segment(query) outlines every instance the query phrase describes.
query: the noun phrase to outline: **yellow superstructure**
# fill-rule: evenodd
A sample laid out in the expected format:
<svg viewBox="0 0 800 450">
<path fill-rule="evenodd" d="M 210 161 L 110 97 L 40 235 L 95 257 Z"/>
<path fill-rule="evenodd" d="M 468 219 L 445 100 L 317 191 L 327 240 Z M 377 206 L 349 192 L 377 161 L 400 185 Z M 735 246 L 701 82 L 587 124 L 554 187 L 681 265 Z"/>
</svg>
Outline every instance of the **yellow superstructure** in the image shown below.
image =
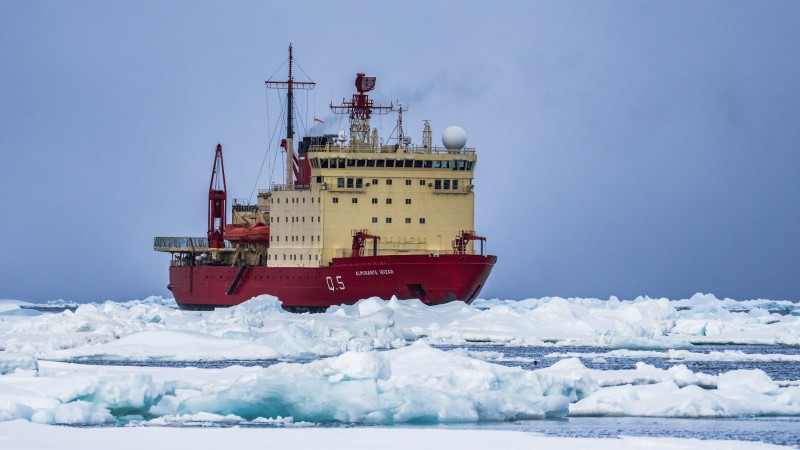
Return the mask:
<svg viewBox="0 0 800 450">
<path fill-rule="evenodd" d="M 434 148 L 383 146 L 378 149 L 362 146 L 312 146 L 306 155 L 311 166 L 310 183 L 301 189 L 276 186 L 259 194 L 259 203 L 269 206 L 268 223 L 271 229 L 268 266 L 310 266 L 327 265 L 333 258 L 351 256 L 354 230 L 366 230 L 380 238 L 376 254 L 385 255 L 410 253 L 435 254 L 452 252 L 452 241 L 460 231 L 474 229 L 473 174 L 476 158 L 474 149 L 449 150 Z M 371 244 L 366 252 L 372 254 Z"/>
</svg>

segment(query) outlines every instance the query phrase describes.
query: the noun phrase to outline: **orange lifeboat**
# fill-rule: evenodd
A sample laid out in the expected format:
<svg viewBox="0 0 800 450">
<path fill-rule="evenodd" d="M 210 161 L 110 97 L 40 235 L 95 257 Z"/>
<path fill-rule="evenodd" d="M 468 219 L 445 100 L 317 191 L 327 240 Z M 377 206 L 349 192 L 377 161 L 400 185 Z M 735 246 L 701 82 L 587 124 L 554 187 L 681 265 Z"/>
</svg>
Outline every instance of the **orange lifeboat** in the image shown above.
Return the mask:
<svg viewBox="0 0 800 450">
<path fill-rule="evenodd" d="M 234 224 L 227 224 L 225 228 L 224 239 L 235 243 L 242 242 L 249 242 L 248 237 L 248 228 L 242 225 Z"/>
<path fill-rule="evenodd" d="M 269 242 L 270 236 L 270 227 L 262 223 L 258 223 L 253 225 L 248 229 L 247 234 L 248 242 Z"/>
</svg>

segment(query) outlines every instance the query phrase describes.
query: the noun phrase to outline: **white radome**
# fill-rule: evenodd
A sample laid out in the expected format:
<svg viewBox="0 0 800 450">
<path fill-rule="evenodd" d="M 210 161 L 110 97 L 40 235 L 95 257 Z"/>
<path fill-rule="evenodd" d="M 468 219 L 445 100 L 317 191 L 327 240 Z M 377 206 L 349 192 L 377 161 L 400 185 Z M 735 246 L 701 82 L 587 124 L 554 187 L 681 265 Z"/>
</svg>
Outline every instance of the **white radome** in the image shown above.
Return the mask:
<svg viewBox="0 0 800 450">
<path fill-rule="evenodd" d="M 463 128 L 456 126 L 450 126 L 443 131 L 442 138 L 442 144 L 449 150 L 460 150 L 466 145 L 467 139 L 466 133 Z"/>
</svg>

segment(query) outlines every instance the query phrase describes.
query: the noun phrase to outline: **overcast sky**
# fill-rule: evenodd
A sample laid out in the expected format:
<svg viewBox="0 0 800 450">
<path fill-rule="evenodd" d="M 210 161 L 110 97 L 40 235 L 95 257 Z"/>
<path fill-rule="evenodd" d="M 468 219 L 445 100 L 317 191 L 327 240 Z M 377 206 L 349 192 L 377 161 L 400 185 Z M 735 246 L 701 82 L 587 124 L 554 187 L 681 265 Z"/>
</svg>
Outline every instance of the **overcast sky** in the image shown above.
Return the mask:
<svg viewBox="0 0 800 450">
<path fill-rule="evenodd" d="M 230 199 L 250 196 L 270 139 L 278 98 L 267 93 L 263 82 L 284 62 L 289 41 L 301 68 L 318 86 L 301 106 L 327 122 L 319 131 L 336 132 L 340 126 L 327 105 L 351 95 L 356 71 L 377 77 L 376 102 L 399 101 L 410 108 L 403 119 L 414 141 L 420 143 L 423 119 L 430 119 L 436 142 L 447 125 L 461 125 L 479 154 L 475 183 L 477 232 L 488 236 L 488 250 L 500 258 L 481 297 L 521 298 L 555 296 L 686 298 L 699 291 L 732 298 L 800 299 L 800 2 L 735 2 L 403 1 L 377 2 L 0 1 L 0 130 L 2 195 L 0 199 L 0 298 L 42 301 L 62 298 L 77 301 L 123 300 L 170 294 L 166 289 L 168 256 L 152 250 L 152 236 L 205 235 L 208 179 L 215 145 L 223 143 Z M 386 136 L 394 125 L 390 118 L 376 124 Z M 267 188 L 268 176 L 262 175 L 258 188 Z"/>
</svg>

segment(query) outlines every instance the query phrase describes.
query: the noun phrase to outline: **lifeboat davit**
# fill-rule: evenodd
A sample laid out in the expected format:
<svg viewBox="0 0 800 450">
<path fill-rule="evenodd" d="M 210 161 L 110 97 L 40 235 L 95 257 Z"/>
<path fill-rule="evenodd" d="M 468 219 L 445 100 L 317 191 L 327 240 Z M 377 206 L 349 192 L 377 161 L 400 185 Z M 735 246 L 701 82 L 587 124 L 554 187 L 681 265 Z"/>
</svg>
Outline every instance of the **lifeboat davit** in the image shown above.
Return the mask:
<svg viewBox="0 0 800 450">
<path fill-rule="evenodd" d="M 248 229 L 246 226 L 235 224 L 227 224 L 223 235 L 224 239 L 233 242 L 247 242 L 248 234 Z"/>
<path fill-rule="evenodd" d="M 247 235 L 249 242 L 269 242 L 270 234 L 270 227 L 262 223 L 257 223 L 248 228 Z"/>
<path fill-rule="evenodd" d="M 234 243 L 254 243 L 269 242 L 270 230 L 269 226 L 262 223 L 258 223 L 248 227 L 237 224 L 227 224 L 224 233 L 224 239 Z"/>
</svg>

